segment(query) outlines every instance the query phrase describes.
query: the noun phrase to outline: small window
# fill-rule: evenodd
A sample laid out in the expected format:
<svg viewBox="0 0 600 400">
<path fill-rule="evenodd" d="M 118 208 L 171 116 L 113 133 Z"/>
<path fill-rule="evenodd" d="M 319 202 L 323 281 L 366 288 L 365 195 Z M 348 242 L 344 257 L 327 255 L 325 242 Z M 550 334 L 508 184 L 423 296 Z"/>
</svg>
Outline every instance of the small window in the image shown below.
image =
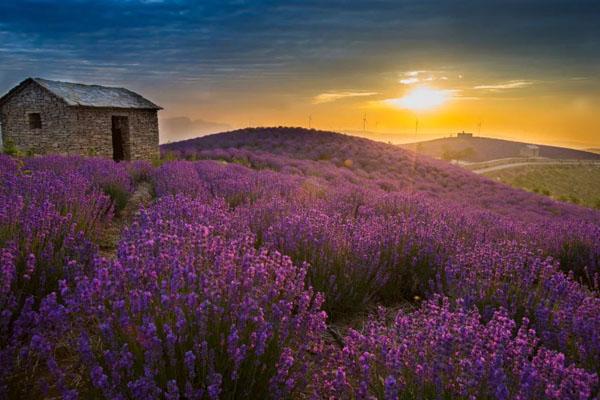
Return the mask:
<svg viewBox="0 0 600 400">
<path fill-rule="evenodd" d="M 28 115 L 29 121 L 29 125 L 30 129 L 40 129 L 42 128 L 41 117 L 40 113 L 29 113 Z"/>
</svg>

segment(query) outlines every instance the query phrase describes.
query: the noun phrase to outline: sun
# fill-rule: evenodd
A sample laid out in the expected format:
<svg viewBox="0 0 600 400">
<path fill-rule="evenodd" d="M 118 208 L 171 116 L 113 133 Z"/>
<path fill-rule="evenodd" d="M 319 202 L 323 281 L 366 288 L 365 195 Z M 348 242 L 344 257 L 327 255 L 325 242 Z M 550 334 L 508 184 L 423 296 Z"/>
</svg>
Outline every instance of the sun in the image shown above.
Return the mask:
<svg viewBox="0 0 600 400">
<path fill-rule="evenodd" d="M 424 111 L 436 108 L 446 103 L 452 96 L 452 92 L 448 90 L 443 90 L 426 87 L 420 87 L 414 89 L 406 94 L 404 97 L 386 100 L 386 103 L 402 109 L 408 109 L 414 111 Z"/>
</svg>

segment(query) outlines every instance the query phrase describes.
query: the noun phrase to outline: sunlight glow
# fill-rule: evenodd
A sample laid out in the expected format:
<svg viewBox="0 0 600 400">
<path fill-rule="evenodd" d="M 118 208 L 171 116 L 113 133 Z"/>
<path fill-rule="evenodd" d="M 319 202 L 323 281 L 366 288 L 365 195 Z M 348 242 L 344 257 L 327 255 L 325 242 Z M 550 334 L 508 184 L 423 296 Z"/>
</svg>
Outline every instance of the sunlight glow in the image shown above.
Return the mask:
<svg viewBox="0 0 600 400">
<path fill-rule="evenodd" d="M 436 89 L 425 87 L 418 87 L 408 93 L 404 97 L 385 100 L 386 103 L 398 108 L 407 109 L 414 111 L 421 111 L 428 110 L 439 107 L 452 98 L 452 91 Z"/>
</svg>

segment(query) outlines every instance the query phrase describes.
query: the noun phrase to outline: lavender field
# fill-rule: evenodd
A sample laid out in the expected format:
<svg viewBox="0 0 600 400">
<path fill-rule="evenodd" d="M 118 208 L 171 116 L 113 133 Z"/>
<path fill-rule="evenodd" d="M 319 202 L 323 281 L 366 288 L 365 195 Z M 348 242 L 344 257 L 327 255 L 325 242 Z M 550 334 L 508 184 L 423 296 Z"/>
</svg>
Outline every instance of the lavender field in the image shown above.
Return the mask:
<svg viewBox="0 0 600 400">
<path fill-rule="evenodd" d="M 163 146 L 162 162 L 120 162 L 96 158 L 48 156 L 28 158 L 0 157 L 0 398 L 67 399 L 586 399 L 599 398 L 600 348 L 600 212 L 511 188 L 450 165 L 394 146 L 330 132 L 287 128 L 253 128 Z M 142 188 L 148 189 L 152 198 L 137 205 L 133 200 Z M 116 230 L 117 235 L 107 246 L 107 235 Z"/>
</svg>

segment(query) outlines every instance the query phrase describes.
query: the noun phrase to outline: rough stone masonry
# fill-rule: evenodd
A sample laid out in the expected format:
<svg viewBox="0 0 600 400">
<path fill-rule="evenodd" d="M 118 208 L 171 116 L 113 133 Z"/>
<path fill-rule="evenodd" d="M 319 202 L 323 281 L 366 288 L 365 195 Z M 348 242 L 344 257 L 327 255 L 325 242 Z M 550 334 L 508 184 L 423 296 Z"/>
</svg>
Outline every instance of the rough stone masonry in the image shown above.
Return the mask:
<svg viewBox="0 0 600 400">
<path fill-rule="evenodd" d="M 54 81 L 37 78 L 28 78 L 0 98 L 0 126 L 3 144 L 12 143 L 22 151 L 37 154 L 70 154 L 95 155 L 113 158 L 117 160 L 152 159 L 159 156 L 159 135 L 157 113 L 161 108 L 138 94 L 123 88 L 119 88 Z"/>
</svg>

